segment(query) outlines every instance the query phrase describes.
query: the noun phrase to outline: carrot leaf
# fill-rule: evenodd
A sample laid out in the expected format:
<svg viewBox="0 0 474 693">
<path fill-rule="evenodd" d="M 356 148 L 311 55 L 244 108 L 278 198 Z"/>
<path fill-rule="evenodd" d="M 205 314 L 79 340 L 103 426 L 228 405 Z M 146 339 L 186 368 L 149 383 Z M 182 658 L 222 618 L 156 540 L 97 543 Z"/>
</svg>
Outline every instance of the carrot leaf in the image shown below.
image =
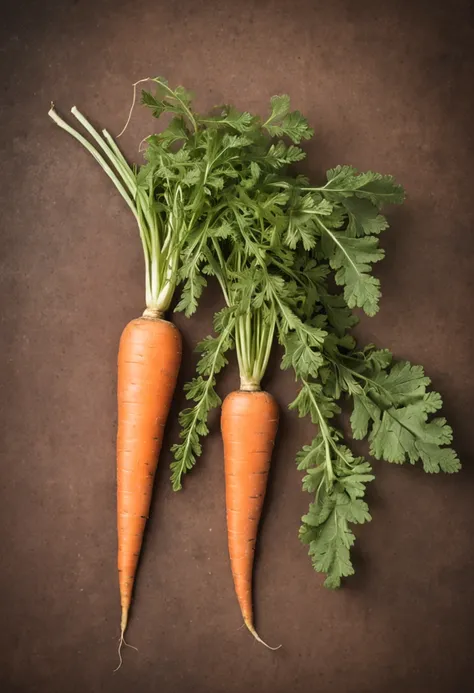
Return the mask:
<svg viewBox="0 0 474 693">
<path fill-rule="evenodd" d="M 374 479 L 369 462 L 354 455 L 342 441 L 342 434 L 330 423 L 339 410 L 337 403 L 345 394 L 352 403 L 351 424 L 354 439 L 368 438 L 371 454 L 378 459 L 396 463 L 421 461 L 426 473 L 456 473 L 461 465 L 455 452 L 450 446 L 453 432 L 443 417 L 430 417 L 442 408 L 442 399 L 437 392 L 427 390 L 430 383 L 422 368 L 405 361 L 394 361 L 390 351 L 370 345 L 359 351 L 344 340 L 338 319 L 336 334 L 327 313 L 328 334 L 314 364 L 317 368 L 317 377 L 309 373 L 311 365 L 304 367 L 309 374 L 305 377 L 294 367 L 302 387 L 291 407 L 317 425 L 318 433 L 310 444 L 304 446 L 297 456 L 298 469 L 305 471 L 302 488 L 316 496 L 303 520 L 299 537 L 308 548 L 315 570 L 326 574 L 325 587 L 338 588 L 343 580 L 354 572 L 350 554 L 355 538 L 351 525 L 371 521 L 368 507 L 363 498 L 367 483 Z"/>
<path fill-rule="evenodd" d="M 352 575 L 354 571 L 349 551 L 356 540 L 349 524 L 360 524 L 372 520 L 367 505 L 363 498 L 367 483 L 374 479 L 370 464 L 361 457 L 355 457 L 347 446 L 341 443 L 341 435 L 328 421 L 340 410 L 333 400 L 324 394 L 321 384 L 304 382 L 302 389 L 290 407 L 298 410 L 300 416 L 309 416 L 320 430 L 309 445 L 304 446 L 297 456 L 298 468 L 307 472 L 303 480 L 303 489 L 315 495 L 315 500 L 310 504 L 308 513 L 303 516 L 299 535 L 302 542 L 309 546 L 309 553 L 315 570 L 326 574 L 325 587 L 338 588 L 342 578 Z"/>
<path fill-rule="evenodd" d="M 303 139 L 308 139 L 312 137 L 313 131 L 309 126 L 305 117 L 297 111 L 290 112 L 290 98 L 286 95 L 276 96 L 271 98 L 271 113 L 264 125 L 265 129 L 273 136 L 281 136 L 286 135 L 295 142 L 299 142 Z"/>
<path fill-rule="evenodd" d="M 220 406 L 221 400 L 215 389 L 216 376 L 228 363 L 226 354 L 233 346 L 232 332 L 234 325 L 234 318 L 230 311 L 223 310 L 214 322 L 214 326 L 218 335 L 217 337 L 208 336 L 197 345 L 196 349 L 201 355 L 197 365 L 198 375 L 185 385 L 186 399 L 196 402 L 194 406 L 184 409 L 179 416 L 181 442 L 173 445 L 172 450 L 174 460 L 171 465 L 171 480 L 174 491 L 181 490 L 183 475 L 189 471 L 195 465 L 197 458 L 202 454 L 201 438 L 209 433 L 207 422 L 211 410 Z"/>
<path fill-rule="evenodd" d="M 344 355 L 336 349 L 331 354 L 332 363 L 337 369 L 341 386 L 351 397 L 353 405 L 351 417 L 352 432 L 355 439 L 368 438 L 371 454 L 376 458 L 399 464 L 407 461 L 414 465 L 420 459 L 426 472 L 453 472 L 459 471 L 460 463 L 455 452 L 446 446 L 452 442 L 452 430 L 443 417 L 429 418 L 442 408 L 441 394 L 427 388 L 431 382 L 421 366 L 413 365 L 407 361 L 393 361 L 389 350 L 378 350 L 370 346 L 363 351 Z"/>
</svg>

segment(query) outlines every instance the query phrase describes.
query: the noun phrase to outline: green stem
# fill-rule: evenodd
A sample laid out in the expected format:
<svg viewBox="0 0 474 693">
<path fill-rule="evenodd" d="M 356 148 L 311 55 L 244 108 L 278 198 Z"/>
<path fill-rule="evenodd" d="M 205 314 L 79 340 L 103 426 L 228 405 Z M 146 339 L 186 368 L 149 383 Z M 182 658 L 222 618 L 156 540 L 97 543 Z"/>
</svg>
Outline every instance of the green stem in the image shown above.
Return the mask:
<svg viewBox="0 0 474 693">
<path fill-rule="evenodd" d="M 147 307 L 152 308 L 153 289 L 152 285 L 150 267 L 150 251 L 146 234 L 144 230 L 143 217 L 143 213 L 140 205 L 137 209 L 138 215 L 138 226 L 143 249 L 145 268 L 145 285 L 146 303 Z"/>
<path fill-rule="evenodd" d="M 229 295 L 228 291 L 222 271 L 218 271 L 220 272 L 216 272 L 216 276 L 220 284 L 227 306 L 230 306 Z M 216 240 L 217 239 L 212 239 L 213 245 L 217 255 L 219 259 L 219 263 L 220 270 L 226 266 L 224 258 L 220 247 Z"/>
<path fill-rule="evenodd" d="M 106 158 L 81 134 L 61 118 L 52 106 L 48 114 L 58 125 L 76 139 L 94 158 L 112 181 L 132 212 L 137 222 L 143 249 L 145 265 L 145 290 L 147 307 L 164 311 L 168 309 L 175 289 L 179 260 L 179 247 L 174 243 L 175 231 L 171 225 L 167 235 L 167 252 L 163 254 L 160 233 L 161 218 L 154 210 L 154 192 L 151 186 L 148 193 L 138 187 L 135 174 L 110 134 L 104 129 L 102 137 L 88 120 L 80 112 L 76 107 L 71 108 L 71 112 L 103 152 Z M 177 210 L 177 200 L 180 190 L 175 190 L 173 212 Z"/>
<path fill-rule="evenodd" d="M 191 111 L 186 105 L 166 83 L 157 78 L 154 78 L 150 81 L 153 81 L 158 84 L 174 99 L 181 105 L 181 107 L 188 117 L 193 126 L 194 132 L 196 134 L 198 130 L 196 121 Z"/>
<path fill-rule="evenodd" d="M 236 336 L 236 347 L 240 376 L 244 378 L 250 378 L 249 365 L 247 359 L 247 339 L 245 319 L 244 315 L 237 318 L 235 326 Z"/>
<path fill-rule="evenodd" d="M 329 184 L 333 181 L 328 181 L 324 186 L 320 187 L 307 187 L 301 188 L 302 191 L 309 192 L 327 192 L 331 193 L 335 192 L 340 193 L 355 192 L 346 188 L 343 189 L 331 188 L 328 189 Z"/>
<path fill-rule="evenodd" d="M 260 380 L 266 371 L 268 364 L 273 344 L 274 332 L 275 330 L 276 320 L 273 320 L 270 326 L 267 330 L 267 333 L 262 341 L 262 345 L 263 349 L 260 351 L 263 356 L 259 363 L 259 374 Z"/>
<path fill-rule="evenodd" d="M 172 300 L 176 286 L 179 261 L 179 249 L 175 248 L 173 253 L 169 254 L 165 267 L 166 273 L 161 277 L 158 294 L 153 298 L 156 303 L 156 308 L 164 312 L 168 310 Z"/>
<path fill-rule="evenodd" d="M 145 191 L 139 188 L 136 181 L 136 177 L 134 172 L 129 165 L 118 146 L 108 131 L 104 129 L 102 133 L 112 151 L 115 155 L 115 162 L 117 169 L 122 175 L 122 177 L 126 177 L 129 182 L 129 189 L 134 195 L 137 201 L 141 206 L 149 227 L 157 227 L 157 216 L 152 210 L 152 198 L 150 201 L 150 196 L 147 198 Z M 152 195 L 151 189 L 149 194 Z"/>
<path fill-rule="evenodd" d="M 138 199 L 142 205 L 144 215 L 146 219 L 148 226 L 152 225 L 152 214 L 144 191 L 139 191 L 132 171 L 128 163 L 120 150 L 107 131 L 103 131 L 104 137 L 102 137 L 82 113 L 75 106 L 71 108 L 71 112 L 97 143 L 104 153 L 109 159 L 121 177 L 134 199 Z"/>
<path fill-rule="evenodd" d="M 252 371 L 251 365 L 254 361 L 254 350 L 253 335 L 252 324 L 251 311 L 249 310 L 246 315 L 245 320 L 245 332 L 246 336 L 247 356 L 247 368 Z"/>
<path fill-rule="evenodd" d="M 309 396 L 318 416 L 320 430 L 325 442 L 327 464 L 328 466 L 328 481 L 332 483 L 335 477 L 330 454 L 329 445 L 330 445 L 338 456 L 347 464 L 347 460 L 335 444 L 333 440 L 326 422 L 315 398 L 307 381 L 302 380 L 303 385 L 307 387 L 308 396 Z"/>
<path fill-rule="evenodd" d="M 126 189 L 112 169 L 106 161 L 91 143 L 76 130 L 62 119 L 52 106 L 48 113 L 55 123 L 67 132 L 79 142 L 93 157 L 112 181 L 123 198 L 131 210 L 138 223 L 138 214 L 135 206 Z"/>
<path fill-rule="evenodd" d="M 259 388 L 266 371 L 271 352 L 276 322 L 276 316 L 274 307 L 267 307 L 247 312 L 245 316 L 238 318 L 236 325 L 236 345 L 241 381 L 248 388 Z M 269 316 L 264 315 L 264 311 L 269 311 Z"/>
<path fill-rule="evenodd" d="M 102 133 L 105 143 L 102 140 L 101 145 L 104 151 L 109 157 L 114 164 L 118 172 L 127 183 L 129 189 L 132 194 L 136 196 L 137 190 L 135 177 L 132 170 L 121 151 L 107 130 L 103 129 Z M 85 119 L 75 106 L 71 111 L 75 117 L 79 119 L 88 130 L 89 128 L 84 124 L 87 123 L 90 125 L 86 119 Z M 96 131 L 91 126 L 90 128 L 91 134 Z M 103 147 L 106 142 L 107 147 Z"/>
</svg>

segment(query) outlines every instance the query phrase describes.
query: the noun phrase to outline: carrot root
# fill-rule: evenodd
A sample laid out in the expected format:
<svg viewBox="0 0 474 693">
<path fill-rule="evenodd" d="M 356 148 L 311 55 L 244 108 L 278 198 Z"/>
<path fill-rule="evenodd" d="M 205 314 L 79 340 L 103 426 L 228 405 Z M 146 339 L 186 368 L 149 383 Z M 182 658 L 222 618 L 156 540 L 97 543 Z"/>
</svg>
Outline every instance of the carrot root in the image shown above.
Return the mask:
<svg viewBox="0 0 474 693">
<path fill-rule="evenodd" d="M 121 667 L 123 662 L 123 660 L 121 652 L 122 647 L 124 643 L 124 634 L 122 630 L 119 641 L 118 650 L 119 663 L 117 667 L 113 670 L 113 673 L 117 672 Z"/>
<path fill-rule="evenodd" d="M 117 497 L 118 546 L 118 564 L 121 610 L 119 656 L 129 617 L 129 612 L 144 532 L 149 514 L 155 474 L 163 440 L 164 430 L 176 384 L 181 358 L 181 337 L 175 326 L 163 319 L 161 311 L 147 308 L 142 317 L 133 320 L 125 327 L 120 340 L 118 367 Z"/>
<path fill-rule="evenodd" d="M 119 663 L 117 667 L 113 670 L 113 674 L 114 673 L 120 669 L 122 665 L 123 661 L 122 655 L 121 652 L 122 648 L 124 645 L 133 649 L 138 652 L 138 648 L 126 642 L 124 636 L 124 631 L 122 627 L 119 642 L 118 649 Z"/>
<path fill-rule="evenodd" d="M 277 646 L 273 647 L 269 645 L 262 639 L 260 637 L 251 622 L 250 622 L 246 620 L 244 622 L 246 626 L 250 632 L 258 642 L 262 644 L 267 648 L 270 650 L 275 651 L 281 648 L 282 646 L 281 644 Z"/>
<path fill-rule="evenodd" d="M 253 624 L 252 593 L 252 573 L 258 526 L 263 506 L 271 460 L 271 455 L 278 424 L 278 408 L 276 402 L 270 394 L 250 387 L 251 383 L 246 382 L 246 390 L 241 389 L 228 395 L 222 404 L 221 426 L 224 449 L 227 529 L 230 562 L 236 595 L 245 624 L 256 640 L 270 649 L 274 649 L 262 640 L 256 631 Z"/>
</svg>

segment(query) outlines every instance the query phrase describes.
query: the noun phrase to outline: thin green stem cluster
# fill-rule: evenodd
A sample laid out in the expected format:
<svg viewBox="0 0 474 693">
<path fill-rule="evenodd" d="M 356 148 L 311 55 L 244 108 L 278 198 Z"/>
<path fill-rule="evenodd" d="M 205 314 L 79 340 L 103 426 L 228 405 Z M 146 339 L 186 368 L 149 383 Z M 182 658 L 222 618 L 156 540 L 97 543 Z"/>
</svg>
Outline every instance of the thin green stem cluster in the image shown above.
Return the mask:
<svg viewBox="0 0 474 693">
<path fill-rule="evenodd" d="M 128 163 L 123 154 L 110 134 L 104 129 L 101 135 L 75 106 L 70 111 L 95 142 L 97 146 L 93 144 L 77 130 L 62 119 L 52 105 L 49 115 L 57 125 L 74 137 L 93 157 L 112 181 L 137 221 L 143 250 L 145 266 L 145 295 L 147 308 L 164 313 L 169 308 L 176 285 L 179 260 L 179 244 L 175 241 L 179 236 L 179 231 L 176 227 L 179 223 L 180 215 L 178 211 L 181 200 L 179 186 L 175 192 L 175 196 L 170 205 L 172 212 L 164 219 L 156 209 L 154 191 L 151 185 L 148 190 L 138 184 L 136 172 Z"/>
<path fill-rule="evenodd" d="M 275 328 L 275 321 L 268 318 L 260 308 L 252 312 L 248 311 L 245 315 L 238 316 L 235 328 L 235 342 L 242 389 L 259 389 L 268 364 L 272 347 Z"/>
</svg>

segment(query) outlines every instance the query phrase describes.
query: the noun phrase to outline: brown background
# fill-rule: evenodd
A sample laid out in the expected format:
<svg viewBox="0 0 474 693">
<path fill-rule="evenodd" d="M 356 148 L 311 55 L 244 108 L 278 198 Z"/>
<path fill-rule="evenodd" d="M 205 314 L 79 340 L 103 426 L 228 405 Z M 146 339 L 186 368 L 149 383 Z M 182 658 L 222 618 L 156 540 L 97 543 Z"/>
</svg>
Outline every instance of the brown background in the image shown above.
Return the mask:
<svg viewBox="0 0 474 693">
<path fill-rule="evenodd" d="M 1 362 L 2 368 L 1 421 L 0 688 L 4 693 L 186 692 L 327 693 L 458 692 L 472 690 L 474 585 L 472 437 L 474 396 L 472 304 L 473 294 L 473 18 L 467 2 L 232 1 L 38 1 L 9 3 L 1 31 Z M 357 573 L 339 593 L 325 592 L 297 538 L 298 520 L 309 504 L 294 463 L 295 451 L 312 436 L 311 426 L 284 410 L 295 389 L 290 377 L 272 366 L 266 384 L 282 406 L 282 423 L 260 541 L 255 590 L 259 631 L 271 642 L 285 645 L 277 654 L 267 651 L 242 630 L 226 555 L 221 447 L 216 418 L 202 458 L 181 494 L 173 496 L 168 483 L 169 453 L 162 460 L 128 638 L 140 651 L 126 650 L 124 668 L 115 675 L 119 607 L 115 562 L 114 463 L 116 351 L 121 328 L 143 309 L 143 269 L 136 229 L 121 199 L 90 157 L 46 117 L 51 98 L 64 114 L 73 103 L 115 134 L 126 120 L 133 80 L 159 74 L 195 90 L 199 109 L 229 100 L 246 109 L 263 111 L 269 95 L 287 91 L 316 128 L 305 169 L 316 177 L 333 164 L 345 162 L 394 174 L 409 191 L 405 207 L 390 214 L 393 229 L 383 237 L 388 258 L 377 268 L 384 290 L 381 313 L 358 328 L 360 339 L 391 347 L 398 356 L 422 362 L 442 393 L 465 469 L 458 477 L 428 477 L 418 469 L 375 464 L 377 480 L 369 494 L 374 521 L 357 532 Z M 214 297 L 209 292 L 195 321 L 175 318 L 185 338 L 183 380 L 192 373 L 192 345 L 209 331 Z M 131 159 L 152 125 L 147 114 L 136 114 L 122 144 Z M 237 384 L 233 367 L 221 381 L 223 394 Z M 178 432 L 174 422 L 169 426 L 168 447 Z"/>
</svg>

